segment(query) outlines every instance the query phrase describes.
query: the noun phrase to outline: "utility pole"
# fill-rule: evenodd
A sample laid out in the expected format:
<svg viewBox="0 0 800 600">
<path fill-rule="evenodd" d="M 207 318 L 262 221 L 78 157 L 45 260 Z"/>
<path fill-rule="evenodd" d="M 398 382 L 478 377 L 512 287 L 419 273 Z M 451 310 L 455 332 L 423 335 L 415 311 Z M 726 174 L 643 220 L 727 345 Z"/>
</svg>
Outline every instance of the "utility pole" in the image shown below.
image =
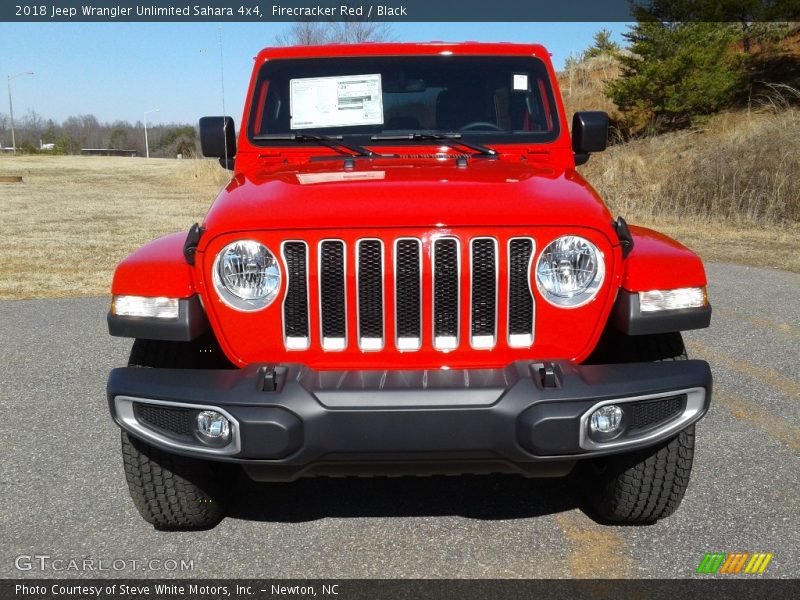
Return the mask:
<svg viewBox="0 0 800 600">
<path fill-rule="evenodd" d="M 13 110 L 12 92 L 11 81 L 19 76 L 30 75 L 34 75 L 34 72 L 27 71 L 29 72 L 24 72 L 13 75 L 9 75 L 7 78 L 9 101 L 9 108 L 11 125 L 12 143 L 12 151 L 15 155 L 16 151 L 15 128 Z"/>
<path fill-rule="evenodd" d="M 144 124 L 144 132 L 146 151 L 146 158 L 150 159 L 149 158 L 149 148 L 147 130 L 147 114 L 153 112 L 157 112 L 161 109 L 155 108 L 144 112 L 143 116 Z"/>
</svg>

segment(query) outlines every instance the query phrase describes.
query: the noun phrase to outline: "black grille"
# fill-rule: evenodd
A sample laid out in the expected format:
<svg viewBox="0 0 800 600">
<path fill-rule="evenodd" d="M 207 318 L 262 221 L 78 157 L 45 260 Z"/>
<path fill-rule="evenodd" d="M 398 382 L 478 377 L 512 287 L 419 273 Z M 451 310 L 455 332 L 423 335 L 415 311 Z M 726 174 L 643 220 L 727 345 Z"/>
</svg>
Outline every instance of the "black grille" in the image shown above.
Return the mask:
<svg viewBox="0 0 800 600">
<path fill-rule="evenodd" d="M 288 283 L 284 306 L 285 336 L 290 337 L 309 337 L 307 277 L 307 253 L 305 243 L 297 241 L 284 243 L 284 250 L 288 279 Z"/>
<path fill-rule="evenodd" d="M 397 337 L 419 338 L 421 334 L 421 298 L 420 241 L 410 239 L 404 239 L 397 242 L 395 262 L 396 274 L 396 291 Z"/>
<path fill-rule="evenodd" d="M 495 243 L 493 239 L 485 238 L 472 240 L 472 254 L 471 331 L 473 336 L 494 336 L 495 332 L 496 308 L 496 262 Z"/>
<path fill-rule="evenodd" d="M 394 333 L 392 342 L 401 351 L 419 350 L 425 342 L 442 352 L 458 347 L 461 332 L 468 320 L 472 348 L 491 349 L 501 340 L 514 348 L 528 348 L 533 343 L 535 304 L 530 285 L 530 266 L 536 243 L 529 237 L 504 238 L 502 242 L 492 237 L 459 238 L 452 234 L 428 242 L 428 238 L 360 238 L 349 249 L 342 239 L 323 240 L 315 253 L 303 240 L 284 241 L 282 252 L 287 276 L 287 287 L 282 310 L 286 347 L 303 351 L 316 343 L 329 352 L 347 348 L 348 321 L 356 321 L 357 345 L 362 350 L 380 350 L 385 348 L 387 331 Z M 311 318 L 320 324 L 319 339 L 311 340 Z M 393 298 L 386 298 L 386 280 L 394 283 L 388 289 Z M 317 277 L 318 286 L 309 286 L 309 277 Z M 348 302 L 354 302 L 352 319 L 348 313 Z M 507 286 L 501 295 L 498 291 L 500 285 Z M 427 339 L 432 329 L 433 340 Z"/>
<path fill-rule="evenodd" d="M 458 307 L 459 294 L 458 287 L 459 283 L 458 268 L 458 247 L 455 239 L 442 239 L 435 241 L 434 250 L 434 336 L 458 336 Z"/>
<path fill-rule="evenodd" d="M 383 281 L 382 248 L 381 242 L 377 240 L 363 240 L 358 243 L 358 296 L 359 318 L 359 335 L 363 338 L 383 338 Z"/>
<path fill-rule="evenodd" d="M 645 429 L 667 421 L 681 414 L 686 400 L 686 394 L 670 397 L 631 403 L 627 411 L 629 420 L 629 430 Z"/>
<path fill-rule="evenodd" d="M 533 322 L 533 300 L 529 285 L 529 267 L 533 246 L 532 240 L 523 238 L 511 240 L 509 248 L 509 334 L 516 335 L 532 334 Z"/>
<path fill-rule="evenodd" d="M 184 437 L 192 435 L 192 422 L 195 411 L 188 409 L 172 408 L 154 405 L 139 403 L 134 403 L 134 414 L 138 421 L 151 427 L 174 435 Z"/>
<path fill-rule="evenodd" d="M 320 270 L 320 289 L 322 334 L 323 338 L 346 338 L 344 259 L 344 244 L 340 241 L 326 241 L 321 243 Z"/>
</svg>

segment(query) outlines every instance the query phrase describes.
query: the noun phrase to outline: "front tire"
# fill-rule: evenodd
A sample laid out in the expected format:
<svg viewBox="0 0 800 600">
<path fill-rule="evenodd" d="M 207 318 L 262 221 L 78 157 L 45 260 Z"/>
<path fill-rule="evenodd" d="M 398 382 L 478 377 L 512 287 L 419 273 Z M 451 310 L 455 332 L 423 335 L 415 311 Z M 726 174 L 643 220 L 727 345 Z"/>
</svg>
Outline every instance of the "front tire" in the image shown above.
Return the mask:
<svg viewBox="0 0 800 600">
<path fill-rule="evenodd" d="M 124 469 L 130 494 L 138 511 L 146 521 L 161 530 L 202 529 L 214 527 L 225 516 L 228 497 L 237 477 L 237 469 L 235 465 L 186 457 L 165 452 L 129 435 L 124 430 L 121 435 L 121 446 Z M 128 366 L 146 368 L 231 368 L 230 363 L 224 358 L 215 339 L 208 337 L 191 342 L 178 342 L 138 339 L 134 341 Z"/>
<path fill-rule="evenodd" d="M 124 470 L 130 494 L 138 511 L 145 520 L 157 529 L 167 530 L 212 528 L 225 516 L 227 496 L 234 480 L 234 473 L 228 465 L 179 456 L 164 452 L 128 435 L 124 430 L 121 435 Z"/>
<path fill-rule="evenodd" d="M 640 524 L 651 523 L 672 515 L 681 503 L 689 482 L 693 460 L 695 432 L 694 424 L 679 433 L 676 437 L 653 448 L 596 460 L 589 464 L 584 477 L 585 501 L 590 512 L 609 522 Z"/>
<path fill-rule="evenodd" d="M 588 512 L 605 521 L 613 523 L 648 524 L 669 516 L 679 507 L 689 483 L 694 454 L 695 428 L 691 425 L 673 438 L 657 446 L 629 453 L 589 461 L 581 471 L 584 502 Z M 609 363 L 679 361 L 689 359 L 680 332 L 635 336 L 628 336 L 612 330 L 606 331 L 592 358 L 588 362 Z"/>
</svg>

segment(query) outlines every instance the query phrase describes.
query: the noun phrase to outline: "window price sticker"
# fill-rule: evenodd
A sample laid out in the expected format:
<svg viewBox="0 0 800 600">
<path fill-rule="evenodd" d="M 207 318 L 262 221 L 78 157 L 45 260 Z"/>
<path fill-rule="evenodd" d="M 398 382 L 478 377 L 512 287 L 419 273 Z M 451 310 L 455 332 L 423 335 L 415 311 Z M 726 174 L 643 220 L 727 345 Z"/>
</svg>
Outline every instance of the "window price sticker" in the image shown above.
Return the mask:
<svg viewBox="0 0 800 600">
<path fill-rule="evenodd" d="M 291 129 L 300 129 L 383 124 L 382 88 L 380 74 L 357 75 L 294 79 L 290 80 L 290 95 Z"/>
</svg>

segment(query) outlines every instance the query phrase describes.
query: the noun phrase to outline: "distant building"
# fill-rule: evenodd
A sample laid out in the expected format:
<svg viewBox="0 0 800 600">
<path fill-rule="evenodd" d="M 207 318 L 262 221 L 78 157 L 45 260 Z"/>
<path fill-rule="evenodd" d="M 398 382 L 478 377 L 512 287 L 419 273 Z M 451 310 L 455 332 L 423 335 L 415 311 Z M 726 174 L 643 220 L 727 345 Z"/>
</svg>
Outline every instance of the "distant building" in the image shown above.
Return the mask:
<svg viewBox="0 0 800 600">
<path fill-rule="evenodd" d="M 107 156 L 117 156 L 134 157 L 138 154 L 136 150 L 111 149 L 109 148 L 101 148 L 93 149 L 85 148 L 80 150 L 82 155 Z"/>
</svg>

